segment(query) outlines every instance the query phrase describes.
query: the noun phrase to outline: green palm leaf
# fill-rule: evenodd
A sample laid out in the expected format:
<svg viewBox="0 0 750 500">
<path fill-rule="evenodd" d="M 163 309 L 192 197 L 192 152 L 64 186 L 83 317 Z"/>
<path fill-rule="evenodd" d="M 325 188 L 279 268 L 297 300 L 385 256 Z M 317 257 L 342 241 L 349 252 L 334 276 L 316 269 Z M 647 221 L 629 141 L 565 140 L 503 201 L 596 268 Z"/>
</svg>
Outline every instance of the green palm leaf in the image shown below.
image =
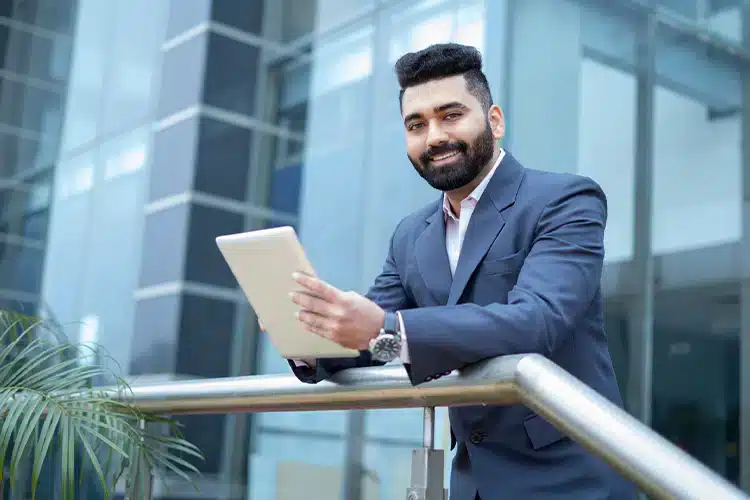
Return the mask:
<svg viewBox="0 0 750 500">
<path fill-rule="evenodd" d="M 90 364 L 90 348 L 60 341 L 61 333 L 37 318 L 0 310 L 0 485 L 4 479 L 5 467 L 9 466 L 10 484 L 14 489 L 16 474 L 24 460 L 31 459 L 31 496 L 35 498 L 43 466 L 53 450 L 57 450 L 62 481 L 62 500 L 74 500 L 76 493 L 76 474 L 82 474 L 85 468 L 94 472 L 107 499 L 112 494 L 118 481 L 124 479 L 130 490 L 144 492 L 151 473 L 163 478 L 165 473 L 175 474 L 187 480 L 198 471 L 188 458 L 203 459 L 199 449 L 182 438 L 174 421 L 163 417 L 144 414 L 131 405 L 111 397 L 113 391 L 122 395 L 130 389 L 125 381 L 101 366 Z M 149 432 L 148 423 L 167 424 L 172 433 L 166 435 Z M 96 389 L 93 382 L 99 378 L 115 379 L 114 388 Z"/>
</svg>

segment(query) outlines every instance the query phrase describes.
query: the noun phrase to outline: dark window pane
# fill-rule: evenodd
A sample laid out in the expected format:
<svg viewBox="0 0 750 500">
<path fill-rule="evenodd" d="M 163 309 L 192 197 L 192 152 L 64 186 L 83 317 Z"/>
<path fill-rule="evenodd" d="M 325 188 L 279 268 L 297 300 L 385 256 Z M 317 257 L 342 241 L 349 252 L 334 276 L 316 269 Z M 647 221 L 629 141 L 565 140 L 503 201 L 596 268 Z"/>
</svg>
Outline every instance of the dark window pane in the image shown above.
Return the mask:
<svg viewBox="0 0 750 500">
<path fill-rule="evenodd" d="M 21 81 L 4 78 L 0 81 L 0 122 L 29 131 L 50 134 L 58 134 L 62 118 L 61 102 L 62 98 L 62 86 L 58 91 L 25 84 Z"/>
<path fill-rule="evenodd" d="M 261 34 L 263 23 L 263 10 L 264 0 L 247 0 L 240 2 L 233 0 L 213 0 L 212 5 L 212 11 L 211 15 L 213 20 L 223 23 L 244 31 L 255 34 Z"/>
<path fill-rule="evenodd" d="M 259 48 L 212 33 L 210 37 L 206 67 L 206 78 L 204 90 L 204 102 L 209 105 L 251 116 L 254 110 L 255 88 L 259 58 Z"/>
<path fill-rule="evenodd" d="M 299 202 L 302 165 L 299 164 L 277 169 L 273 172 L 270 192 L 269 197 L 269 207 L 276 211 L 297 215 L 299 210 Z"/>
<path fill-rule="evenodd" d="M 195 188 L 200 191 L 237 200 L 242 200 L 246 199 L 247 180 L 250 158 L 250 148 L 252 135 L 249 130 L 226 123 L 207 118 L 201 119 L 195 180 Z"/>
<path fill-rule="evenodd" d="M 141 269 L 140 286 L 145 287 L 180 280 L 183 274 L 185 253 L 186 235 L 188 230 L 189 204 L 181 204 L 176 206 L 154 212 L 146 215 L 143 242 L 143 253 Z"/>
<path fill-rule="evenodd" d="M 190 294 L 184 294 L 182 300 L 176 372 L 181 375 L 187 375 L 211 378 L 230 376 L 232 341 L 236 307 L 236 302 L 219 299 L 195 296 Z M 207 342 L 207 335 L 210 335 L 211 342 Z"/>
<path fill-rule="evenodd" d="M 186 440 L 198 447 L 204 456 L 204 460 L 198 460 L 184 453 L 181 457 L 193 464 L 202 474 L 208 474 L 216 478 L 221 471 L 221 463 L 223 459 L 225 415 L 181 415 L 177 419 L 181 426 L 180 430 Z M 181 500 L 170 495 L 169 499 Z"/>
<path fill-rule="evenodd" d="M 51 191 L 49 184 L 21 184 L 0 189 L 0 233 L 16 238 L 24 238 L 42 246 L 46 236 L 48 222 Z"/>
<path fill-rule="evenodd" d="M 15 240 L 8 240 L 5 235 L 0 235 L 0 288 L 19 291 L 34 294 L 38 294 L 40 290 L 44 259 L 43 248 L 26 246 Z"/>
<path fill-rule="evenodd" d="M 129 374 L 134 375 L 174 373 L 177 343 L 181 296 L 176 294 L 138 300 L 135 307 L 135 317 L 130 367 Z"/>
<path fill-rule="evenodd" d="M 166 38 L 168 40 L 173 38 L 179 35 L 201 23 L 206 22 L 210 20 L 211 0 L 169 0 L 170 4 L 169 15 Z"/>
<path fill-rule="evenodd" d="M 46 136 L 42 139 L 36 134 L 19 131 L 0 132 L 0 157 L 2 161 L 0 165 L 0 178 L 22 181 L 30 175 L 36 174 L 41 170 L 52 169 L 56 158 L 59 136 Z"/>
<path fill-rule="evenodd" d="M 198 118 L 191 118 L 179 122 L 155 133 L 153 143 L 153 160 L 150 168 L 149 201 L 157 200 L 172 195 L 183 193 L 192 189 L 193 184 L 196 143 L 198 136 Z"/>
<path fill-rule="evenodd" d="M 63 33 L 68 33 L 72 30 L 73 22 L 76 12 L 76 4 L 75 0 L 26 0 L 19 2 L 13 2 L 13 9 L 8 8 L 8 15 L 15 20 L 36 26 L 43 29 L 55 31 Z M 5 2 L 10 8 L 11 2 Z"/>
<path fill-rule="evenodd" d="M 194 37 L 165 52 L 163 60 L 161 80 L 161 88 L 159 94 L 158 117 L 162 118 L 195 105 L 199 104 L 201 92 L 203 86 L 204 64 L 206 53 L 207 36 L 205 33 Z"/>
<path fill-rule="evenodd" d="M 0 298 L 0 310 L 9 311 L 30 315 L 34 315 L 38 314 L 38 304 L 35 302 L 29 302 L 24 300 L 16 299 L 10 296 Z"/>
<path fill-rule="evenodd" d="M 654 307 L 653 364 L 653 426 L 656 431 L 713 470 L 733 482 L 738 482 L 736 456 L 726 451 L 738 448 L 740 377 L 739 337 L 740 325 L 739 293 L 725 293 L 704 287 L 656 293 Z"/>
<path fill-rule="evenodd" d="M 193 205 L 191 210 L 189 235 L 187 239 L 186 252 L 185 279 L 192 282 L 203 283 L 230 288 L 238 288 L 237 282 L 219 251 L 215 241 L 216 236 L 237 233 L 242 231 L 244 218 L 241 214 L 229 212 L 224 210 L 197 205 Z"/>
<path fill-rule="evenodd" d="M 64 83 L 67 79 L 70 64 L 71 44 L 72 40 L 70 36 L 50 34 L 40 35 L 0 25 L 0 65 L 6 70 L 22 75 L 26 75 L 53 83 Z"/>
</svg>

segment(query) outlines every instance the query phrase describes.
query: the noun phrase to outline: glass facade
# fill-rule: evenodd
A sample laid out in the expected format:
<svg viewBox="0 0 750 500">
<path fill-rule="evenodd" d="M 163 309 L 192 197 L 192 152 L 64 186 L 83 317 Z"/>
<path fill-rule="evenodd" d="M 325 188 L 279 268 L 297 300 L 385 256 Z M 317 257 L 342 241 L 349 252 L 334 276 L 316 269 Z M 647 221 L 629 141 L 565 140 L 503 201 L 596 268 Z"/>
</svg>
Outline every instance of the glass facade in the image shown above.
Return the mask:
<svg viewBox="0 0 750 500">
<path fill-rule="evenodd" d="M 100 344 L 131 381 L 288 373 L 288 366 L 258 332 L 253 313 L 213 242 L 218 235 L 280 225 L 295 226 L 318 273 L 340 288 L 365 291 L 381 268 L 392 231 L 402 217 L 437 196 L 414 171 L 406 157 L 393 64 L 401 54 L 438 42 L 456 41 L 480 48 L 494 97 L 507 116 L 506 148 L 527 167 L 585 174 L 600 182 L 609 199 L 604 287 L 610 348 L 628 410 L 722 475 L 750 491 L 750 207 L 750 117 L 744 105 L 750 95 L 750 6 L 741 0 L 521 0 L 0 0 L 0 307 L 44 314 L 62 324 L 71 340 Z M 420 409 L 182 417 L 185 433 L 206 455 L 197 491 L 175 481 L 163 498 L 208 498 L 385 500 L 405 496 L 412 448 L 421 444 L 422 416 Z M 447 445 L 447 413 L 439 408 L 437 446 Z"/>
</svg>

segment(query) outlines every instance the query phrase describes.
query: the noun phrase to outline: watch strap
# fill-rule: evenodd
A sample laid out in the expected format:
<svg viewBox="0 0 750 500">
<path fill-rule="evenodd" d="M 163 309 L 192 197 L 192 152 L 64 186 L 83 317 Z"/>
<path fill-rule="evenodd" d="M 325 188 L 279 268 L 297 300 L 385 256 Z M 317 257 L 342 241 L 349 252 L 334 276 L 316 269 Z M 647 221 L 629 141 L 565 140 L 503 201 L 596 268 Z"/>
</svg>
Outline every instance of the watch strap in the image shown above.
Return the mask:
<svg viewBox="0 0 750 500">
<path fill-rule="evenodd" d="M 386 312 L 384 322 L 383 328 L 383 332 L 386 333 L 395 335 L 399 334 L 400 329 L 399 326 L 399 321 L 397 313 L 393 312 Z"/>
</svg>

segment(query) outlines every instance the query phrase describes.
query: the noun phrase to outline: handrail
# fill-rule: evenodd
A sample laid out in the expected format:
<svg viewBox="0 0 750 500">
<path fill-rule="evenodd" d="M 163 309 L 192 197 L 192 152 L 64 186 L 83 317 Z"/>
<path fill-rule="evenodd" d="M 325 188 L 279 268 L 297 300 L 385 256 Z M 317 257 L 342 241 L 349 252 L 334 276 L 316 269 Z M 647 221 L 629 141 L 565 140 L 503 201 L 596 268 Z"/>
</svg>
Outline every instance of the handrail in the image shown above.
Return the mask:
<svg viewBox="0 0 750 500">
<path fill-rule="evenodd" d="M 535 354 L 500 357 L 484 361 L 434 381 L 412 386 L 402 366 L 393 366 L 345 370 L 318 384 L 301 383 L 293 374 L 255 376 L 174 382 L 141 386 L 133 385 L 128 395 L 114 396 L 134 404 L 144 412 L 162 414 L 196 414 L 433 407 L 483 404 L 504 405 L 522 403 L 603 459 L 654 498 L 707 499 L 749 499 L 739 489 L 543 356 Z"/>
</svg>

